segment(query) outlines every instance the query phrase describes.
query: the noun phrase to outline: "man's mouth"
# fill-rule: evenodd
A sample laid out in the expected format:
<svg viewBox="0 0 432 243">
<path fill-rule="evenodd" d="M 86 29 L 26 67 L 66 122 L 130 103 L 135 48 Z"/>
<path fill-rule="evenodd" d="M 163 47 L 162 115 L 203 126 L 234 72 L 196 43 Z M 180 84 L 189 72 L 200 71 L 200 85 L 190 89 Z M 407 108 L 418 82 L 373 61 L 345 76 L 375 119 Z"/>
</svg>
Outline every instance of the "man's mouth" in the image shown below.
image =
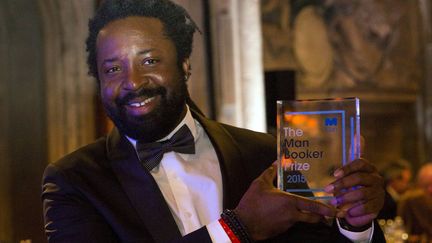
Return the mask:
<svg viewBox="0 0 432 243">
<path fill-rule="evenodd" d="M 167 91 L 162 87 L 156 87 L 158 88 L 146 89 L 143 88 L 135 92 L 130 92 L 119 98 L 116 103 L 119 107 L 123 107 L 128 115 L 133 116 L 141 116 L 146 115 L 154 111 L 158 106 L 163 98 L 162 98 Z"/>
<path fill-rule="evenodd" d="M 136 116 L 140 116 L 148 114 L 154 110 L 157 106 L 159 103 L 161 97 L 160 95 L 156 95 L 151 97 L 145 96 L 137 97 L 130 100 L 130 101 L 126 102 L 125 106 L 126 110 L 129 115 Z"/>
<path fill-rule="evenodd" d="M 151 97 L 146 99 L 145 100 L 140 102 L 134 101 L 129 102 L 127 105 L 132 107 L 137 108 L 142 107 L 151 102 L 155 99 L 155 97 Z"/>
</svg>

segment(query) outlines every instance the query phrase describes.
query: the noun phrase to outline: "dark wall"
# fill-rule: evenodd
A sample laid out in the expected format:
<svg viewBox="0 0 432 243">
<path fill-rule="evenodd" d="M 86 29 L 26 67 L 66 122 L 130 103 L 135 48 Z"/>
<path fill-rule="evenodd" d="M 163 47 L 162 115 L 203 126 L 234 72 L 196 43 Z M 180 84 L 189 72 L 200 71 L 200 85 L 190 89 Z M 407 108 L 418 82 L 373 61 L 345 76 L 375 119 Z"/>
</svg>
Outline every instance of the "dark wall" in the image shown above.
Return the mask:
<svg viewBox="0 0 432 243">
<path fill-rule="evenodd" d="M 0 242 L 18 242 L 25 239 L 30 239 L 34 242 L 44 242 L 45 238 L 42 230 L 43 224 L 40 197 L 40 182 L 42 173 L 47 161 L 46 150 L 45 92 L 44 75 L 44 51 L 42 25 L 37 1 L 19 0 L 2 0 L 0 15 L 0 49 L 1 53 L 0 78 L 0 110 L 1 114 L 0 125 L 0 168 L 4 168 L 0 175 L 4 176 L 0 181 L 0 190 L 3 194 L 0 200 Z"/>
<path fill-rule="evenodd" d="M 265 91 L 266 111 L 267 131 L 272 134 L 276 135 L 276 118 L 277 114 L 276 103 L 277 100 L 295 100 L 295 71 L 291 70 L 285 70 L 283 71 L 269 71 L 265 72 Z"/>
</svg>

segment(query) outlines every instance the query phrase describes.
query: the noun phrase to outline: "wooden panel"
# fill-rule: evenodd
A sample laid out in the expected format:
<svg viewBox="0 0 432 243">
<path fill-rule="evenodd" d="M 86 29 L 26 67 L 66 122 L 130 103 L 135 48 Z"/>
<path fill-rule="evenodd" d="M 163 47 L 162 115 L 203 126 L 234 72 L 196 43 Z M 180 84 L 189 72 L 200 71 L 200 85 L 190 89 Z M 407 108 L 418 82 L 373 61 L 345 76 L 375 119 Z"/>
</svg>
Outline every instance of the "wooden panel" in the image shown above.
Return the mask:
<svg viewBox="0 0 432 243">
<path fill-rule="evenodd" d="M 9 37 L 6 25 L 6 15 L 5 10 L 8 8 L 5 2 L 0 10 L 0 52 L 4 58 L 0 58 L 0 112 L 1 116 L 0 123 L 0 242 L 5 241 L 11 241 L 12 237 L 12 199 L 10 190 L 11 188 L 10 168 L 11 158 L 9 157 L 8 144 L 8 138 L 7 136 L 9 128 L 8 90 L 8 84 L 7 80 L 9 80 L 8 63 L 7 61 L 10 54 L 8 50 L 9 41 Z"/>
<path fill-rule="evenodd" d="M 7 142 L 2 144 L 5 154 L 1 153 L 2 173 L 8 173 L 2 180 L 2 193 L 1 200 L 6 203 L 1 206 L 2 229 L 4 240 L 8 242 L 17 242 L 24 239 L 31 239 L 35 242 L 45 242 L 45 237 L 42 228 L 42 207 L 40 199 L 40 181 L 46 162 L 45 95 L 43 73 L 43 55 L 41 27 L 37 1 L 15 0 L 2 1 L 2 25 L 7 34 L 7 40 L 1 43 L 6 45 L 7 55 L 2 66 L 2 83 L 3 90 L 1 95 L 3 99 L 2 111 L 2 130 L 6 132 L 1 137 Z"/>
<path fill-rule="evenodd" d="M 88 0 L 74 1 L 48 0 L 33 1 L 21 0 L 7 0 L 2 2 L 0 13 L 0 51 L 2 55 L 0 62 L 0 196 L 0 242 L 15 242 L 29 238 L 33 242 L 45 242 L 46 238 L 43 231 L 42 205 L 40 199 L 41 188 L 40 183 L 43 171 L 47 163 L 94 139 L 94 113 L 95 81 L 87 76 L 84 40 L 87 34 L 87 21 L 93 9 L 93 2 Z"/>
<path fill-rule="evenodd" d="M 43 19 L 43 28 L 45 52 L 44 64 L 46 79 L 46 94 L 49 153 L 49 162 L 55 161 L 64 155 L 94 140 L 95 136 L 95 102 L 96 81 L 87 75 L 85 40 L 87 36 L 87 22 L 93 11 L 93 1 L 83 0 L 77 1 L 41 0 L 40 8 Z"/>
<path fill-rule="evenodd" d="M 424 52 L 425 66 L 424 68 L 425 72 L 425 78 L 421 85 L 421 98 L 419 103 L 421 104 L 421 110 L 419 116 L 420 124 L 423 125 L 419 133 L 423 138 L 423 148 L 426 154 L 421 160 L 425 162 L 428 161 L 432 161 L 432 4 L 430 0 L 420 0 L 420 7 L 422 20 L 423 30 L 423 41 L 425 44 Z"/>
</svg>

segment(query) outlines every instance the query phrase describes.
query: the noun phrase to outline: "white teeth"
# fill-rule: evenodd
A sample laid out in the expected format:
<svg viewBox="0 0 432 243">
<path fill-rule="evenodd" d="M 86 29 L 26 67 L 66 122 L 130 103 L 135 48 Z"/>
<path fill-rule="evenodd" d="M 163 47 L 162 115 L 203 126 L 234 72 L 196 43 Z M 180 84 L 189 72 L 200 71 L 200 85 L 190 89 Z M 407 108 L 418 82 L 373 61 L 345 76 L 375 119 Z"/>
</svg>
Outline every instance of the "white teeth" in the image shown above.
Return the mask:
<svg viewBox="0 0 432 243">
<path fill-rule="evenodd" d="M 153 100 L 154 100 L 155 97 L 150 97 L 152 98 L 149 98 L 143 101 L 144 102 L 136 103 L 130 103 L 129 106 L 136 107 L 141 107 L 147 104 Z"/>
</svg>

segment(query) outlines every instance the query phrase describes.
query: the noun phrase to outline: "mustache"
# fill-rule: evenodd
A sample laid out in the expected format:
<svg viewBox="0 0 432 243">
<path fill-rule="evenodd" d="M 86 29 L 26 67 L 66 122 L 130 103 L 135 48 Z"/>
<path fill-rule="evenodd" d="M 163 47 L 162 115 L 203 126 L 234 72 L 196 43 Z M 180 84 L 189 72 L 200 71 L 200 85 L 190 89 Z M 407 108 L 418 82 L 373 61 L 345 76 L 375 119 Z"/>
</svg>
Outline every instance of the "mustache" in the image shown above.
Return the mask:
<svg viewBox="0 0 432 243">
<path fill-rule="evenodd" d="M 129 92 L 116 100 L 116 103 L 120 105 L 125 105 L 129 103 L 132 100 L 143 96 L 148 97 L 152 97 L 158 95 L 164 96 L 167 92 L 165 88 L 160 86 L 161 87 L 151 88 L 140 88 L 139 90 L 135 91 Z"/>
</svg>

